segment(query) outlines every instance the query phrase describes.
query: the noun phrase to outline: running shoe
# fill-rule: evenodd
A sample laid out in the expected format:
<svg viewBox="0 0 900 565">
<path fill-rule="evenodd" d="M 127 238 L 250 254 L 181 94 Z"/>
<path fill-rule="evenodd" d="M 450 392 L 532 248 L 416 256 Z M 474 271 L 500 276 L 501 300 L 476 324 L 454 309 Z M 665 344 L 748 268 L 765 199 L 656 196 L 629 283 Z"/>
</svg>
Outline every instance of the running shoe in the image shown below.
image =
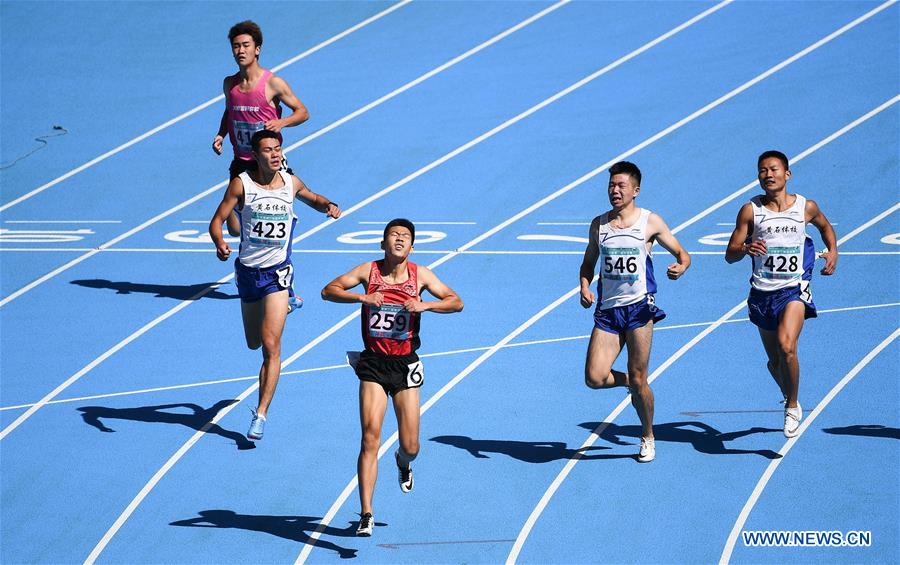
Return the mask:
<svg viewBox="0 0 900 565">
<path fill-rule="evenodd" d="M 367 537 L 372 535 L 373 532 L 374 520 L 372 513 L 366 513 L 361 515 L 358 528 L 356 532 L 357 536 L 363 536 Z"/>
<path fill-rule="evenodd" d="M 414 485 L 413 474 L 410 466 L 407 466 L 404 470 L 399 460 L 399 448 L 395 453 L 395 459 L 398 469 L 398 481 L 402 492 L 408 493 L 412 490 Z"/>
<path fill-rule="evenodd" d="M 288 315 L 295 310 L 299 310 L 303 305 L 303 301 L 301 297 L 294 295 L 290 295 L 288 302 Z"/>
<path fill-rule="evenodd" d="M 642 437 L 640 444 L 640 450 L 637 459 L 638 462 L 644 463 L 653 461 L 655 457 L 655 446 L 654 439 Z"/>
<path fill-rule="evenodd" d="M 784 435 L 789 438 L 797 436 L 799 432 L 800 424 L 803 414 L 799 401 L 795 408 L 785 407 L 784 414 Z"/>
<path fill-rule="evenodd" d="M 251 409 L 252 417 L 249 429 L 247 433 L 247 437 L 252 440 L 261 440 L 263 436 L 266 422 L 266 418 L 257 414 L 257 412 Z"/>
</svg>

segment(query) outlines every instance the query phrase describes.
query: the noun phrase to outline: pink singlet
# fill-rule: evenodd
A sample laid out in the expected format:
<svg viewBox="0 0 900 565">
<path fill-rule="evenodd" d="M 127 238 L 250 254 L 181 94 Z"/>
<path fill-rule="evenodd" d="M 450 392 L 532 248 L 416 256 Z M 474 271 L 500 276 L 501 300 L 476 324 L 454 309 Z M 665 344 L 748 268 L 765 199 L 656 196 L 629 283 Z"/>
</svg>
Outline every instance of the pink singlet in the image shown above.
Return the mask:
<svg viewBox="0 0 900 565">
<path fill-rule="evenodd" d="M 280 105 L 273 106 L 268 102 L 265 89 L 269 78 L 272 74 L 270 70 L 265 70 L 253 89 L 249 92 L 241 92 L 239 74 L 234 76 L 235 84 L 228 92 L 226 99 L 226 106 L 228 114 L 228 129 L 230 140 L 234 150 L 234 154 L 236 159 L 250 160 L 254 159 L 251 148 L 251 137 L 257 131 L 264 129 L 265 122 L 270 120 L 279 119 L 282 113 Z"/>
</svg>

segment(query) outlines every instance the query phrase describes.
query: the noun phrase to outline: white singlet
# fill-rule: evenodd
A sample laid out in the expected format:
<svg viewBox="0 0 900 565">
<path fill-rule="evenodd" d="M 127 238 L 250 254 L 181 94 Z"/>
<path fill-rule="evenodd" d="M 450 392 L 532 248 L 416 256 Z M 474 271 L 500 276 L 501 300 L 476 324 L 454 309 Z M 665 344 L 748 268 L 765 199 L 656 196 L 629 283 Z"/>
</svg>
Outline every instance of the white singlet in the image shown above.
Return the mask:
<svg viewBox="0 0 900 565">
<path fill-rule="evenodd" d="M 253 181 L 247 172 L 238 175 L 244 186 L 244 205 L 238 210 L 241 226 L 241 237 L 239 260 L 244 266 L 252 268 L 269 268 L 280 264 L 290 257 L 292 236 L 297 219 L 293 209 L 294 193 L 291 176 L 286 171 L 278 171 L 284 181 L 284 186 L 270 190 L 262 188 Z"/>
<path fill-rule="evenodd" d="M 632 226 L 621 229 L 614 228 L 609 222 L 608 213 L 601 215 L 598 231 L 599 256 L 600 266 L 598 286 L 599 298 L 597 308 L 603 310 L 638 303 L 649 295 L 653 295 L 657 289 L 653 269 L 649 244 L 647 240 L 647 224 L 651 211 L 640 208 L 640 216 Z"/>
<path fill-rule="evenodd" d="M 811 271 L 815 258 L 815 251 L 813 243 L 806 233 L 805 209 L 806 199 L 797 193 L 795 201 L 790 208 L 781 212 L 772 211 L 763 205 L 761 196 L 753 197 L 750 202 L 753 210 L 753 228 L 751 236 L 753 240 L 764 239 L 768 251 L 766 255 L 752 258 L 751 286 L 757 290 L 769 292 L 799 285 L 807 268 Z"/>
</svg>

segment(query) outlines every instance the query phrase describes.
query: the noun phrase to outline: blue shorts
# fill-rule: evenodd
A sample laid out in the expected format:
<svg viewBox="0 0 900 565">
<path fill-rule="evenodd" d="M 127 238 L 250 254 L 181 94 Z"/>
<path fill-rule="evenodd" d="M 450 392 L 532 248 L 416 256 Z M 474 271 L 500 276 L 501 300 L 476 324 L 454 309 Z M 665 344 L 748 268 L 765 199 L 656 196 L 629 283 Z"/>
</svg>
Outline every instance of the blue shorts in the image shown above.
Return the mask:
<svg viewBox="0 0 900 565">
<path fill-rule="evenodd" d="M 747 301 L 750 321 L 760 328 L 769 331 L 777 331 L 781 315 L 788 303 L 795 301 L 801 301 L 805 306 L 805 319 L 817 317 L 816 308 L 809 293 L 807 288 L 804 296 L 801 296 L 801 290 L 800 285 L 769 292 L 763 291 L 752 288 Z"/>
<path fill-rule="evenodd" d="M 601 310 L 597 309 L 594 315 L 595 328 L 611 333 L 620 335 L 626 332 L 643 326 L 651 321 L 655 323 L 667 317 L 665 312 L 656 306 L 653 295 L 649 295 L 641 301 L 633 304 Z"/>
<path fill-rule="evenodd" d="M 293 269 L 290 259 L 276 266 L 261 269 L 246 267 L 239 260 L 235 260 L 235 270 L 236 276 L 235 280 L 241 300 L 248 303 L 257 301 L 270 294 L 285 290 L 289 290 L 289 295 L 292 295 Z"/>
</svg>

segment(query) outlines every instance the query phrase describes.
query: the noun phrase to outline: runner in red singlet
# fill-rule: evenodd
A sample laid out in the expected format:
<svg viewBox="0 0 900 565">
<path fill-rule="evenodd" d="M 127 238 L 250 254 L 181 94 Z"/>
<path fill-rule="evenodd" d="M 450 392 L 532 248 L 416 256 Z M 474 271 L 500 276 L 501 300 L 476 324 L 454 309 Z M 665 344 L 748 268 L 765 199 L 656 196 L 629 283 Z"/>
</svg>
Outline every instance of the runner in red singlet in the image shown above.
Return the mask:
<svg viewBox="0 0 900 565">
<path fill-rule="evenodd" d="M 324 300 L 341 303 L 362 303 L 362 332 L 365 351 L 349 353 L 348 358 L 360 381 L 359 394 L 362 440 L 357 466 L 361 507 L 358 535 L 371 536 L 373 527 L 372 500 L 377 474 L 377 455 L 388 396 L 392 396 L 399 432 L 399 447 L 395 453 L 401 491 L 408 492 L 413 489 L 413 476 L 410 465 L 419 452 L 419 389 L 424 381 L 424 368 L 416 353 L 419 343 L 420 312 L 454 313 L 462 310 L 463 302 L 454 291 L 440 281 L 431 270 L 408 261 L 415 237 L 415 226 L 407 219 L 394 219 L 386 225 L 381 246 L 384 250 L 384 259 L 361 264 L 332 281 L 321 291 Z M 423 302 L 419 294 L 426 288 L 438 301 Z M 362 284 L 366 293 L 348 291 Z"/>
</svg>

